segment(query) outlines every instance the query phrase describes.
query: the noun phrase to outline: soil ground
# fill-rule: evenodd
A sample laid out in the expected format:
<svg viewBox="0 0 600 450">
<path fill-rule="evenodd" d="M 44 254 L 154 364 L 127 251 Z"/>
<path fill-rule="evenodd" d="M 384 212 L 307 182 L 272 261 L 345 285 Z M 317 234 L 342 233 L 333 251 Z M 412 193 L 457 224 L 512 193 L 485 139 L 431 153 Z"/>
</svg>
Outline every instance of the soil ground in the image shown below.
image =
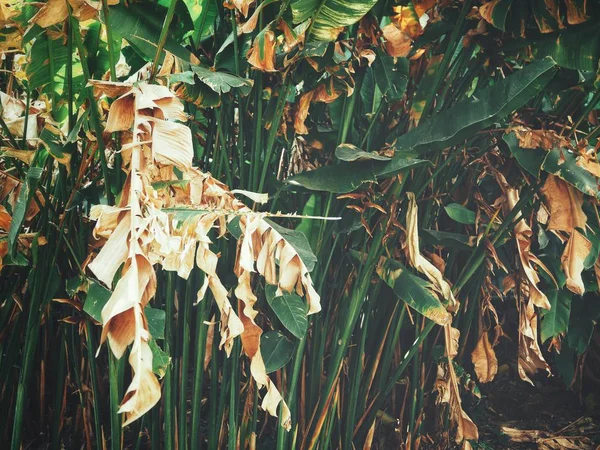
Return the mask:
<svg viewBox="0 0 600 450">
<path fill-rule="evenodd" d="M 596 402 L 600 401 L 600 388 L 595 392 L 589 392 L 582 398 L 574 392 L 567 389 L 562 381 L 557 377 L 537 379 L 535 387 L 522 381 L 514 374 L 496 377 L 493 382 L 480 386 L 482 397 L 479 403 L 468 408 L 468 412 L 479 428 L 480 442 L 474 445 L 473 449 L 514 450 L 529 449 L 550 450 L 561 449 L 600 450 L 600 406 Z"/>
</svg>

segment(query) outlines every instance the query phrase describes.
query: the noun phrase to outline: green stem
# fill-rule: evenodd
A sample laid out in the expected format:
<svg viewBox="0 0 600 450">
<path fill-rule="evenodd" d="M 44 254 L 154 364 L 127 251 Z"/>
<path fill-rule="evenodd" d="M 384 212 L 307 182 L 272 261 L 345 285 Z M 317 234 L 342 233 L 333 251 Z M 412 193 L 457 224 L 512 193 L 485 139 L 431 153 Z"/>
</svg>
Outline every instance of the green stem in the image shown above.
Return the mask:
<svg viewBox="0 0 600 450">
<path fill-rule="evenodd" d="M 164 20 L 156 51 L 151 70 L 151 80 L 153 81 L 156 75 L 156 72 L 165 43 L 168 35 L 170 25 L 172 21 L 175 12 L 175 8 L 177 4 L 177 0 L 171 0 L 166 16 Z"/>
<path fill-rule="evenodd" d="M 102 448 L 102 432 L 100 416 L 100 406 L 99 402 L 100 394 L 98 384 L 96 369 L 96 361 L 94 349 L 96 348 L 93 336 L 93 331 L 90 320 L 86 319 L 87 352 L 91 383 L 93 400 L 94 426 L 94 432 L 96 444 L 96 448 Z"/>
<path fill-rule="evenodd" d="M 174 418 L 175 416 L 175 399 L 173 395 L 174 377 L 174 367 L 172 363 L 167 369 L 164 379 L 164 445 L 167 450 L 175 450 Z M 172 357 L 173 354 L 173 333 L 172 326 L 174 318 L 174 293 L 175 289 L 174 276 L 173 272 L 168 271 L 165 276 L 167 280 L 166 285 L 165 308 L 166 312 L 165 333 L 165 352 Z"/>
</svg>

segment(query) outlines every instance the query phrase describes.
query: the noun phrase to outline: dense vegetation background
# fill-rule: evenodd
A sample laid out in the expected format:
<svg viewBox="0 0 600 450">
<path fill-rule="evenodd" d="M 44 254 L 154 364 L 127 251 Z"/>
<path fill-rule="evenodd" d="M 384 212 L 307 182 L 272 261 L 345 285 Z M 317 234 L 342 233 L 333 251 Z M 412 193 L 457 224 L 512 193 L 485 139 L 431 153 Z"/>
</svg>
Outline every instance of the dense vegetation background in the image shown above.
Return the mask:
<svg viewBox="0 0 600 450">
<path fill-rule="evenodd" d="M 600 367 L 600 337 L 595 325 L 600 315 L 599 120 L 600 5 L 584 0 L 293 0 L 25 1 L 0 1 L 2 68 L 0 75 L 0 440 L 13 448 L 319 449 L 450 448 L 495 448 L 479 436 L 477 406 L 481 387 L 502 373 L 522 383 L 541 384 L 551 373 L 591 405 Z M 591 448 L 598 435 L 568 431 L 532 435 L 510 428 L 502 430 L 509 438 L 544 448 Z"/>
</svg>

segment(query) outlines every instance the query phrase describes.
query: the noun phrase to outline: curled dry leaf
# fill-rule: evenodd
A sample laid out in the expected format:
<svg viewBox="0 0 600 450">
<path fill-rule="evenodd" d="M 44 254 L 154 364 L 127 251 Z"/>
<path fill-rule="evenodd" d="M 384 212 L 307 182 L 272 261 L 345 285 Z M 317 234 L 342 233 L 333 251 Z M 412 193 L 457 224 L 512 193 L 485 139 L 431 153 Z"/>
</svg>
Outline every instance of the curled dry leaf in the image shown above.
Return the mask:
<svg viewBox="0 0 600 450">
<path fill-rule="evenodd" d="M 455 348 L 458 341 L 459 331 L 448 324 L 444 326 L 445 346 L 446 355 L 449 356 L 447 362 L 443 362 L 438 365 L 437 378 L 435 382 L 435 387 L 438 392 L 438 396 L 437 403 L 447 403 L 449 406 L 451 420 L 457 425 L 456 442 L 460 443 L 466 440 L 479 440 L 478 428 L 462 408 L 462 404 L 457 377 L 452 360 L 456 353 Z"/>
<path fill-rule="evenodd" d="M 397 26 L 399 30 L 406 34 L 409 38 L 413 40 L 420 36 L 424 31 L 420 23 L 419 17 L 411 3 L 407 6 L 394 6 L 393 8 L 395 15 L 391 16 L 392 22 Z"/>
<path fill-rule="evenodd" d="M 238 200 L 226 186 L 210 176 L 192 167 L 192 144 L 190 129 L 174 120 L 185 120 L 182 103 L 165 87 L 141 83 L 129 85 L 92 82 L 96 93 L 117 93 L 120 97 L 113 102 L 108 114 L 106 131 L 121 131 L 123 163 L 128 175 L 120 202 L 117 206 L 98 205 L 92 208 L 91 216 L 96 222 L 94 237 L 107 239 L 100 252 L 88 266 L 98 279 L 110 287 L 121 265 L 121 276 L 110 299 L 102 311 L 103 327 L 102 341 L 108 338 L 112 352 L 120 358 L 128 346 L 132 345 L 129 359 L 134 375 L 120 410 L 126 414 L 126 424 L 136 420 L 160 399 L 160 387 L 152 371 L 152 353 L 148 347 L 149 333 L 144 307 L 156 292 L 156 277 L 153 267 L 156 263 L 186 279 L 195 265 L 205 273 L 204 282 L 197 295 L 198 301 L 202 300 L 207 289 L 211 290 L 220 313 L 220 346 L 230 355 L 235 337 L 241 336 L 244 351 L 251 361 L 251 373 L 258 386 L 268 389 L 261 406 L 274 416 L 282 403 L 282 425 L 290 429 L 289 411 L 276 387 L 267 375 L 260 351 L 260 336 L 262 331 L 254 321 L 257 314 L 251 283 L 253 271 L 263 275 L 268 283 L 276 285 L 280 291 L 294 292 L 307 298 L 309 315 L 320 310 L 320 299 L 314 288 L 307 268 L 294 248 L 261 214 L 255 213 Z M 210 230 L 217 229 L 219 238 L 227 232 L 227 222 L 238 218 L 241 231 L 235 272 L 239 278 L 235 294 L 240 304 L 239 317 L 232 308 L 227 290 L 217 275 L 218 255 L 211 250 Z M 262 199 L 258 194 L 242 191 L 244 195 Z"/>
<path fill-rule="evenodd" d="M 566 277 L 566 285 L 569 290 L 576 294 L 581 295 L 585 294 L 585 287 L 581 275 L 584 268 L 584 261 L 592 249 L 592 244 L 583 234 L 576 230 L 573 230 L 561 257 L 561 264 Z"/>
<path fill-rule="evenodd" d="M 536 306 L 547 309 L 551 307 L 546 295 L 539 289 L 537 285 L 540 281 L 539 276 L 532 266 L 532 262 L 534 258 L 531 252 L 531 241 L 533 234 L 532 230 L 519 213 L 519 219 L 514 228 L 514 233 L 522 271 L 525 276 L 524 281 L 527 285 L 524 290 Z M 507 181 L 503 175 L 499 173 L 495 173 L 499 184 L 504 194 L 503 208 L 506 216 L 515 207 L 519 200 L 519 195 L 518 190 L 508 185 Z"/>
<path fill-rule="evenodd" d="M 552 150 L 556 148 L 569 148 L 570 146 L 569 141 L 552 130 L 534 130 L 521 125 L 517 125 L 509 128 L 505 132 L 514 132 L 519 142 L 519 147 L 529 149 L 541 148 L 547 150 Z"/>
<path fill-rule="evenodd" d="M 36 24 L 43 28 L 46 28 L 65 21 L 69 14 L 69 6 L 72 10 L 72 14 L 80 21 L 85 21 L 96 17 L 102 7 L 102 1 L 86 0 L 48 0 L 32 18 L 30 22 Z M 108 0 L 108 5 L 115 5 L 120 2 L 117 0 Z"/>
<path fill-rule="evenodd" d="M 258 34 L 254 40 L 252 48 L 250 50 L 248 57 L 248 62 L 254 67 L 262 71 L 271 72 L 276 71 L 275 64 L 275 52 L 276 40 L 274 31 L 266 30 Z"/>
<path fill-rule="evenodd" d="M 448 307 L 452 312 L 459 306 L 453 294 L 449 284 L 444 278 L 439 269 L 424 257 L 420 254 L 419 245 L 418 222 L 418 209 L 414 193 L 407 193 L 408 201 L 408 207 L 406 216 L 407 224 L 406 232 L 407 236 L 407 248 L 408 260 L 413 267 L 426 276 L 436 289 L 448 302 Z"/>
<path fill-rule="evenodd" d="M 577 228 L 585 229 L 587 218 L 582 208 L 583 202 L 583 193 L 558 177 L 553 175 L 549 174 L 541 191 L 545 198 L 550 214 L 548 226 L 549 230 L 572 232 Z"/>
<path fill-rule="evenodd" d="M 550 374 L 550 368 L 546 362 L 539 347 L 538 330 L 538 316 L 531 300 L 520 305 L 519 322 L 518 368 L 518 372 L 521 379 L 528 382 L 533 385 L 533 383 L 529 377 L 539 370 L 545 370 Z"/>
<path fill-rule="evenodd" d="M 493 380 L 498 370 L 498 363 L 495 352 L 489 340 L 488 332 L 484 331 L 481 335 L 476 346 L 471 355 L 471 359 L 474 366 L 474 369 L 480 382 L 487 383 Z"/>
<path fill-rule="evenodd" d="M 520 302 L 518 359 L 518 371 L 521 379 L 533 384 L 529 376 L 539 370 L 546 370 L 550 374 L 550 369 L 543 356 L 538 341 L 538 317 L 533 305 L 550 310 L 551 306 L 545 294 L 540 291 L 537 285 L 540 281 L 539 276 L 532 266 L 532 261 L 537 260 L 531 251 L 532 230 L 519 213 L 517 225 L 513 228 L 523 276 L 516 278 L 514 276 L 505 278 L 504 285 L 505 292 L 512 287 L 519 289 L 526 300 Z M 519 192 L 514 188 L 509 186 L 504 176 L 498 172 L 494 173 L 504 194 L 503 206 L 506 215 L 515 207 L 519 200 Z"/>
<path fill-rule="evenodd" d="M 563 231 L 570 233 L 570 237 L 561 257 L 562 268 L 567 278 L 566 283 L 567 288 L 576 294 L 583 295 L 585 289 L 581 275 L 584 268 L 583 264 L 591 249 L 591 242 L 577 229 L 585 230 L 587 218 L 582 208 L 584 194 L 556 176 L 549 175 L 542 190 L 544 196 L 550 212 L 548 230 Z"/>
</svg>

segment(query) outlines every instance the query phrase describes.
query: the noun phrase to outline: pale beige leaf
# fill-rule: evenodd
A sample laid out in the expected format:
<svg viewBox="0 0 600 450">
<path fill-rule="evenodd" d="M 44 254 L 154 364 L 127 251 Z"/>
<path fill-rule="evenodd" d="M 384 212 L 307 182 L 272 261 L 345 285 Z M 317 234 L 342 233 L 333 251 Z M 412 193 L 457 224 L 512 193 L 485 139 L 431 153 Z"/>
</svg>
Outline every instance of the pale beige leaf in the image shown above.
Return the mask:
<svg viewBox="0 0 600 450">
<path fill-rule="evenodd" d="M 116 272 L 127 257 L 128 251 L 128 244 L 130 229 L 130 215 L 127 214 L 119 220 L 116 227 L 103 247 L 100 252 L 96 257 L 87 267 L 95 274 L 95 276 L 107 286 L 111 286 Z"/>
<path fill-rule="evenodd" d="M 153 150 L 157 161 L 163 164 L 172 164 L 180 168 L 188 168 L 192 166 L 193 152 L 193 146 L 191 130 L 186 126 L 182 124 L 160 120 L 155 120 L 152 136 L 153 140 Z"/>
</svg>

